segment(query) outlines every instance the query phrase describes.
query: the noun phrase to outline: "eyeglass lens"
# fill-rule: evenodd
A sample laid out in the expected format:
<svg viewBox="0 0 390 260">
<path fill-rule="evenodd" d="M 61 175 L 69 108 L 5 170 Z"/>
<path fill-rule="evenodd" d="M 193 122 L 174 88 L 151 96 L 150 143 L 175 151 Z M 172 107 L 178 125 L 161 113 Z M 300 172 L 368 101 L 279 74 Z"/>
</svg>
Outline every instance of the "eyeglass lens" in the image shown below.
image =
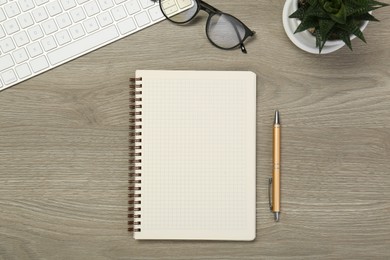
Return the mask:
<svg viewBox="0 0 390 260">
<path fill-rule="evenodd" d="M 230 15 L 222 13 L 211 13 L 208 19 L 206 30 L 207 35 L 210 41 L 220 48 L 229 49 L 240 45 L 246 34 L 246 31 L 243 24 L 237 19 Z M 161 0 L 161 9 L 164 15 L 171 21 L 177 23 L 184 23 L 188 22 L 195 17 L 199 10 L 200 9 L 199 2 L 194 0 Z"/>
<path fill-rule="evenodd" d="M 241 43 L 246 34 L 246 30 L 240 21 L 229 15 L 223 14 L 213 14 L 209 19 L 207 26 L 207 34 L 209 38 L 212 42 L 218 46 L 226 49 L 235 47 Z"/>
<path fill-rule="evenodd" d="M 161 5 L 161 9 L 164 15 L 171 21 L 177 23 L 185 23 L 191 20 L 197 13 L 199 8 L 198 3 L 197 1 L 191 0 L 179 0 L 177 4 L 175 0 L 162 0 L 160 1 Z"/>
</svg>

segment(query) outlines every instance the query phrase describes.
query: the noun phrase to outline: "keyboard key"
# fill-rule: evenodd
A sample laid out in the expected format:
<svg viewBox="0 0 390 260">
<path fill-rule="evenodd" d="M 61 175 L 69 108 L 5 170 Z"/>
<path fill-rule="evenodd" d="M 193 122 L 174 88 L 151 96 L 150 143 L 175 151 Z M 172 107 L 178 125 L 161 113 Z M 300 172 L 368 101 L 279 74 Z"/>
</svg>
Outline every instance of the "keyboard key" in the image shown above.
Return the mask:
<svg viewBox="0 0 390 260">
<path fill-rule="evenodd" d="M 33 58 L 41 54 L 42 54 L 43 51 L 42 50 L 39 43 L 37 42 L 35 42 L 27 46 L 27 50 L 30 56 Z"/>
<path fill-rule="evenodd" d="M 52 52 L 48 53 L 48 58 L 50 63 L 54 65 L 65 61 L 81 54 L 92 50 L 102 45 L 115 39 L 119 36 L 117 31 L 114 25 L 102 29 L 101 31 L 100 31 L 83 38 L 76 42 L 73 42 L 66 46 L 55 50 Z"/>
<path fill-rule="evenodd" d="M 0 72 L 5 70 L 9 68 L 14 65 L 13 59 L 12 59 L 11 55 L 7 54 L 8 55 L 0 56 Z"/>
<path fill-rule="evenodd" d="M 28 33 L 32 41 L 34 41 L 38 39 L 43 37 L 43 33 L 39 25 L 38 25 L 31 27 L 28 31 Z"/>
<path fill-rule="evenodd" d="M 1 25 L 0 26 L 0 39 L 6 36 L 5 32 Z"/>
<path fill-rule="evenodd" d="M 98 0 L 98 2 L 101 8 L 101 10 L 105 11 L 106 10 L 109 8 L 113 7 L 114 5 L 112 1 L 113 0 Z"/>
<path fill-rule="evenodd" d="M 113 22 L 109 12 L 104 12 L 106 13 L 103 13 L 97 16 L 99 23 L 101 27 L 104 27 L 112 23 Z"/>
<path fill-rule="evenodd" d="M 11 38 L 9 37 L 7 38 L 6 38 L 2 40 L 0 40 L 0 49 L 5 53 L 6 53 L 16 48 L 15 47 L 15 46 Z"/>
<path fill-rule="evenodd" d="M 9 35 L 14 33 L 20 30 L 20 29 L 17 22 L 15 18 L 13 19 L 7 20 L 3 25 L 5 30 Z"/>
<path fill-rule="evenodd" d="M 5 11 L 8 17 L 11 18 L 19 14 L 20 14 L 20 10 L 16 2 L 12 2 L 4 6 Z"/>
<path fill-rule="evenodd" d="M 193 0 L 179 0 L 177 1 L 180 8 L 181 9 L 183 9 L 193 4 Z"/>
<path fill-rule="evenodd" d="M 97 1 L 93 1 L 86 3 L 84 6 L 86 12 L 88 16 L 92 16 L 100 12 L 99 8 L 96 2 Z"/>
<path fill-rule="evenodd" d="M 162 2 L 163 7 L 164 5 L 164 12 L 169 15 L 170 14 L 172 14 L 178 11 L 178 8 L 175 1 L 173 0 L 169 0 Z"/>
<path fill-rule="evenodd" d="M 32 17 L 31 17 L 30 13 L 25 13 L 21 15 L 18 18 L 19 23 L 21 27 L 22 28 L 24 29 L 34 24 Z"/>
<path fill-rule="evenodd" d="M 76 6 L 76 4 L 74 0 L 60 0 L 62 5 L 64 9 L 64 10 L 68 10 Z"/>
<path fill-rule="evenodd" d="M 58 30 L 57 26 L 54 20 L 55 19 L 51 19 L 42 23 L 42 27 L 46 35 L 48 35 Z"/>
<path fill-rule="evenodd" d="M 68 32 L 66 31 L 68 30 L 65 30 L 61 31 L 55 34 L 55 38 L 56 38 L 59 45 L 63 45 L 71 41 L 71 39 Z"/>
<path fill-rule="evenodd" d="M 150 23 L 151 22 L 146 12 L 142 12 L 142 13 L 135 15 L 135 19 L 139 27 L 142 27 Z"/>
<path fill-rule="evenodd" d="M 32 74 L 30 69 L 28 65 L 27 64 L 23 64 L 18 66 L 15 68 L 17 74 L 19 78 L 24 78 L 31 75 Z"/>
<path fill-rule="evenodd" d="M 18 47 L 25 45 L 25 44 L 29 43 L 29 39 L 26 32 L 24 31 L 22 31 L 20 32 L 13 36 L 15 37 L 14 38 L 15 42 Z"/>
<path fill-rule="evenodd" d="M 27 60 L 28 59 L 28 55 L 25 49 L 23 48 L 21 48 L 13 52 L 13 56 L 14 58 L 16 63 L 20 63 Z"/>
<path fill-rule="evenodd" d="M 19 2 L 20 8 L 21 8 L 23 12 L 25 12 L 31 9 L 35 6 L 32 0 L 20 0 Z"/>
<path fill-rule="evenodd" d="M 2 8 L 0 8 L 0 22 L 5 21 L 7 18 Z"/>
<path fill-rule="evenodd" d="M 83 22 L 83 24 L 87 32 L 90 33 L 95 31 L 99 29 L 99 27 L 95 19 L 96 18 L 91 18 Z"/>
<path fill-rule="evenodd" d="M 54 1 L 49 3 L 46 5 L 47 10 L 48 10 L 50 16 L 54 16 L 62 12 L 62 9 L 58 1 Z"/>
<path fill-rule="evenodd" d="M 56 47 L 57 47 L 57 45 L 55 41 L 53 36 L 49 36 L 41 40 L 42 47 L 43 47 L 46 52 L 51 50 Z"/>
<path fill-rule="evenodd" d="M 137 28 L 132 18 L 130 17 L 125 20 L 122 21 L 117 24 L 120 32 L 122 35 L 125 34 L 126 34 L 136 29 Z"/>
<path fill-rule="evenodd" d="M 47 19 L 48 18 L 48 14 L 47 14 L 45 9 L 43 6 L 35 9 L 31 12 L 34 18 L 35 22 L 37 22 L 37 23 Z"/>
<path fill-rule="evenodd" d="M 31 67 L 33 72 L 36 73 L 49 67 L 49 65 L 45 56 L 42 56 L 40 57 L 30 61 L 30 65 Z"/>
<path fill-rule="evenodd" d="M 123 6 L 118 6 L 114 8 L 111 11 L 111 12 L 113 16 L 115 21 L 118 21 L 126 17 L 127 15 L 125 10 Z"/>
<path fill-rule="evenodd" d="M 13 82 L 17 81 L 17 78 L 13 70 L 9 70 L 1 74 L 1 78 L 2 78 L 4 83 L 7 84 L 13 83 Z"/>
<path fill-rule="evenodd" d="M 49 2 L 49 0 L 35 0 L 36 5 L 41 5 L 45 3 Z"/>
<path fill-rule="evenodd" d="M 68 14 L 67 13 L 63 13 L 65 14 L 62 14 L 56 17 L 57 25 L 58 23 L 59 28 L 63 29 L 64 28 L 71 25 L 72 23 Z"/>
<path fill-rule="evenodd" d="M 77 25 L 70 27 L 70 29 L 69 30 L 73 39 L 77 39 L 85 35 L 85 33 L 81 24 L 77 24 Z"/>
<path fill-rule="evenodd" d="M 141 9 L 137 1 L 138 0 L 130 0 L 126 2 L 125 6 L 127 10 L 130 15 L 134 14 L 140 11 Z"/>
<path fill-rule="evenodd" d="M 155 3 L 151 0 L 140 0 L 140 2 L 143 8 L 147 8 L 153 6 Z"/>
<path fill-rule="evenodd" d="M 76 8 L 70 11 L 71 16 L 74 23 L 76 23 L 86 18 L 86 16 L 84 12 L 82 7 L 77 7 L 79 8 Z"/>
<path fill-rule="evenodd" d="M 161 11 L 160 6 L 156 5 L 158 6 L 152 7 L 154 8 L 149 9 L 149 13 L 152 20 L 155 21 L 160 19 L 164 17 L 163 13 Z"/>
</svg>

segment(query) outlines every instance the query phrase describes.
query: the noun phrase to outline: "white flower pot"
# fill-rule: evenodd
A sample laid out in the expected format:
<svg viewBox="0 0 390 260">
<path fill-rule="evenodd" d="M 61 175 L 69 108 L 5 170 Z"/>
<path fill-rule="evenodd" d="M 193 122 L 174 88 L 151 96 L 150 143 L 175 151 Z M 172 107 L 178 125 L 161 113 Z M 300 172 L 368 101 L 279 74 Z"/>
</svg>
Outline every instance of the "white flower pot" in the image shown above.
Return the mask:
<svg viewBox="0 0 390 260">
<path fill-rule="evenodd" d="M 311 53 L 315 54 L 319 54 L 319 50 L 316 46 L 316 40 L 314 36 L 310 32 L 306 31 L 301 32 L 294 34 L 296 29 L 300 23 L 300 20 L 295 18 L 289 18 L 289 16 L 298 9 L 298 0 L 286 0 L 283 10 L 283 25 L 286 33 L 289 38 L 296 46 L 305 51 Z M 343 47 L 346 44 L 341 40 L 328 40 L 325 44 L 320 54 L 325 54 L 333 52 Z M 368 21 L 364 21 L 359 29 L 362 31 L 367 27 Z M 356 35 L 351 35 L 350 40 L 356 38 Z"/>
</svg>

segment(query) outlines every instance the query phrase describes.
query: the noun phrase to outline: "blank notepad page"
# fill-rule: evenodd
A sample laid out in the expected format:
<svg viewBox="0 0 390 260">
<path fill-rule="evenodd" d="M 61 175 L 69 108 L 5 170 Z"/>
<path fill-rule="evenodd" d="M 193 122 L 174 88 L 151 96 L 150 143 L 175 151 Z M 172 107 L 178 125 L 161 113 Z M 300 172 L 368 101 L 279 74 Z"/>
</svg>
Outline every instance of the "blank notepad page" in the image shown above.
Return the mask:
<svg viewBox="0 0 390 260">
<path fill-rule="evenodd" d="M 254 240 L 256 231 L 255 193 L 256 181 L 255 165 L 256 141 L 256 75 L 250 72 L 182 71 L 162 71 L 138 70 L 135 75 L 142 78 L 142 176 L 140 232 L 134 234 L 135 239 L 195 239 L 218 240 Z"/>
</svg>

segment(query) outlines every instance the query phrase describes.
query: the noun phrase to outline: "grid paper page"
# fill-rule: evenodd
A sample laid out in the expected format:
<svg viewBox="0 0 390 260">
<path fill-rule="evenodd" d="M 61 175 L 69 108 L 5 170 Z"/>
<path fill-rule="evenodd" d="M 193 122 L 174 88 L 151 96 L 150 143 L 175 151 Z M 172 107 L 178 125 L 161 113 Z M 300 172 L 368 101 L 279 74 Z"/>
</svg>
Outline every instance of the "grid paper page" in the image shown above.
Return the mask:
<svg viewBox="0 0 390 260">
<path fill-rule="evenodd" d="M 142 166 L 141 231 L 134 234 L 136 239 L 197 239 L 220 240 L 254 240 L 256 228 L 255 221 L 255 161 L 256 77 L 253 72 L 179 71 L 136 71 L 136 77 L 142 77 Z"/>
</svg>

